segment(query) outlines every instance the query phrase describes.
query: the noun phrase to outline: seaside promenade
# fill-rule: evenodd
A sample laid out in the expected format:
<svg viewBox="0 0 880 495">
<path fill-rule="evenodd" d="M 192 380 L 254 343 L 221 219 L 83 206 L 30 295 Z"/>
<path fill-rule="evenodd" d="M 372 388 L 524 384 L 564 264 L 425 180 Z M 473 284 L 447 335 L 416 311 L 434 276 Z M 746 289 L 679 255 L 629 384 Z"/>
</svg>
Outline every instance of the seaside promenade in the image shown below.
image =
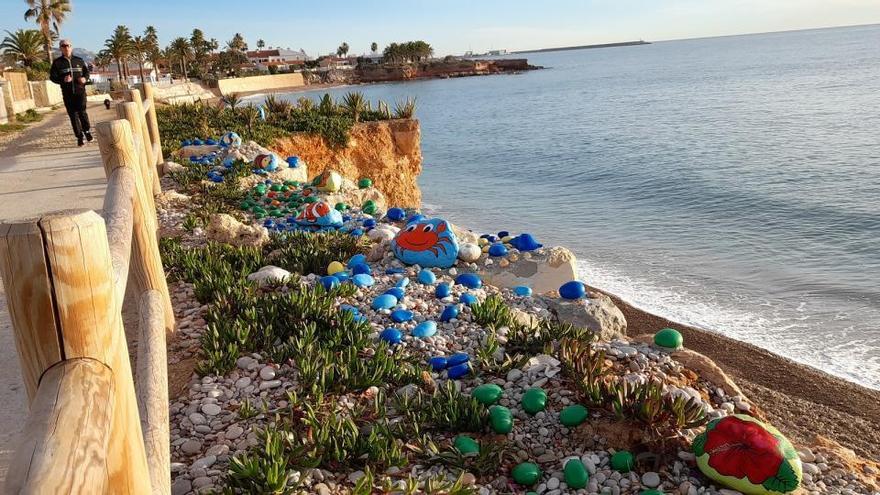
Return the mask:
<svg viewBox="0 0 880 495">
<path fill-rule="evenodd" d="M 101 209 L 106 185 L 105 175 L 96 141 L 77 149 L 66 113 L 61 109 L 46 115 L 43 121 L 29 128 L 0 148 L 0 220 L 19 219 L 38 215 L 45 212 L 67 209 Z M 13 453 L 27 414 L 27 402 L 3 287 L 0 283 L 0 360 L 3 364 L 0 374 L 0 487 L 4 483 L 10 458 Z M 106 110 L 101 104 L 90 104 L 89 111 L 92 125 L 116 118 L 115 111 Z"/>
</svg>

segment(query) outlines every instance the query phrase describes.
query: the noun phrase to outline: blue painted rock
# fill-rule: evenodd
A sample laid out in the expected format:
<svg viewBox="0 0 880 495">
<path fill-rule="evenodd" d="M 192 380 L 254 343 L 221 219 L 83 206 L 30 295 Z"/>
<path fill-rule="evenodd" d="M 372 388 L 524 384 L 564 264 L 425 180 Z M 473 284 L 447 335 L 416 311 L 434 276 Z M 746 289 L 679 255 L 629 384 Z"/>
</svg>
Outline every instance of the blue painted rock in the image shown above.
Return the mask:
<svg viewBox="0 0 880 495">
<path fill-rule="evenodd" d="M 513 291 L 516 295 L 524 297 L 528 297 L 532 295 L 532 290 L 530 287 L 526 286 L 518 286 L 514 287 Z"/>
<path fill-rule="evenodd" d="M 371 306 L 374 310 L 389 309 L 393 307 L 398 303 L 398 299 L 394 295 L 388 294 L 384 294 L 374 298 Z"/>
<path fill-rule="evenodd" d="M 321 191 L 326 192 L 336 192 L 341 188 L 342 182 L 342 178 L 339 173 L 332 170 L 325 170 L 314 179 L 312 183 L 314 185 Z"/>
<path fill-rule="evenodd" d="M 375 219 L 369 218 L 364 220 L 362 224 L 364 228 L 370 229 L 374 227 L 375 227 L 376 223 Z"/>
<path fill-rule="evenodd" d="M 459 315 L 459 309 L 457 305 L 449 305 L 444 308 L 441 314 L 439 319 L 443 322 L 447 322 L 455 318 Z"/>
<path fill-rule="evenodd" d="M 448 378 L 453 379 L 457 379 L 465 376 L 469 374 L 471 370 L 469 363 L 465 363 L 449 367 L 447 370 Z"/>
<path fill-rule="evenodd" d="M 359 228 L 354 228 L 349 234 L 355 237 L 359 237 L 365 234 L 363 230 Z"/>
<path fill-rule="evenodd" d="M 390 268 L 386 268 L 385 273 L 389 275 L 391 275 L 405 273 L 406 270 L 404 268 L 396 267 L 388 267 Z"/>
<path fill-rule="evenodd" d="M 261 106 L 256 109 L 258 109 L 259 119 L 265 121 L 266 119 L 266 112 L 264 107 L 262 106 Z"/>
<path fill-rule="evenodd" d="M 497 234 L 498 237 L 503 239 L 504 238 L 509 236 L 510 235 L 508 231 L 499 231 Z"/>
<path fill-rule="evenodd" d="M 407 217 L 406 223 L 409 224 L 415 222 L 419 222 L 428 218 L 421 214 L 416 213 L 408 218 Z"/>
<path fill-rule="evenodd" d="M 414 313 L 411 311 L 403 309 L 397 309 L 390 314 L 391 318 L 394 322 L 398 323 L 402 323 L 410 321 L 413 319 Z"/>
<path fill-rule="evenodd" d="M 481 279 L 478 274 L 470 273 L 464 273 L 457 276 L 455 280 L 456 285 L 457 284 L 463 285 L 470 289 L 478 289 L 482 287 L 482 283 Z"/>
<path fill-rule="evenodd" d="M 365 264 L 367 261 L 365 254 L 356 254 L 350 258 L 347 264 L 347 268 L 351 268 L 355 265 L 360 264 Z"/>
<path fill-rule="evenodd" d="M 329 274 L 328 276 L 321 277 L 320 281 L 323 287 L 327 290 L 337 287 L 340 283 L 338 278 Z"/>
<path fill-rule="evenodd" d="M 508 254 L 508 250 L 503 244 L 497 243 L 490 246 L 490 247 L 488 252 L 490 256 L 497 257 L 504 256 Z"/>
<path fill-rule="evenodd" d="M 416 326 L 412 331 L 412 335 L 416 337 L 423 338 L 432 337 L 437 331 L 437 326 L 436 322 L 428 320 L 421 323 Z"/>
<path fill-rule="evenodd" d="M 389 209 L 386 213 L 386 217 L 390 220 L 395 221 L 399 221 L 404 219 L 405 215 L 405 211 L 400 208 L 394 207 Z"/>
<path fill-rule="evenodd" d="M 349 273 L 345 271 L 341 271 L 334 274 L 332 275 L 334 276 L 341 282 L 339 283 L 344 283 L 350 279 L 350 275 Z"/>
<path fill-rule="evenodd" d="M 436 281 L 436 276 L 431 270 L 424 269 L 419 272 L 418 277 L 418 281 L 423 284 L 428 285 L 433 285 Z"/>
<path fill-rule="evenodd" d="M 460 297 L 459 299 L 461 303 L 470 306 L 478 301 L 477 297 L 472 294 L 467 293 L 463 293 Z"/>
<path fill-rule="evenodd" d="M 532 235 L 527 233 L 523 233 L 510 241 L 510 244 L 515 248 L 520 251 L 533 251 L 542 247 L 543 245 L 537 242 Z"/>
<path fill-rule="evenodd" d="M 181 143 L 181 147 L 186 147 L 191 145 L 193 143 L 189 140 L 182 140 Z"/>
<path fill-rule="evenodd" d="M 366 263 L 358 263 L 353 265 L 349 263 L 349 267 L 354 275 L 361 274 L 372 274 L 372 270 L 370 266 Z"/>
<path fill-rule="evenodd" d="M 563 299 L 574 300 L 580 299 L 586 296 L 586 287 L 581 281 L 571 281 L 562 285 L 559 289 L 559 294 Z"/>
<path fill-rule="evenodd" d="M 441 298 L 446 297 L 450 295 L 451 291 L 449 284 L 444 282 L 437 285 L 435 292 L 436 297 Z"/>
<path fill-rule="evenodd" d="M 397 298 L 399 300 L 403 300 L 405 296 L 405 292 L 403 288 L 399 287 L 392 287 L 385 291 L 384 294 L 390 294 Z"/>
<path fill-rule="evenodd" d="M 192 141 L 192 145 L 197 146 L 201 146 L 204 144 L 202 140 L 197 138 L 193 140 Z"/>
<path fill-rule="evenodd" d="M 287 162 L 289 168 L 297 168 L 299 165 L 299 157 L 297 156 L 291 156 L 286 158 L 286 162 Z"/>
<path fill-rule="evenodd" d="M 802 478 L 802 464 L 796 451 L 788 439 L 774 427 L 750 416 L 737 414 L 711 421 L 706 427 L 706 431 L 695 437 L 692 447 L 700 471 L 712 480 L 748 495 L 781 494 L 793 492 L 799 488 Z"/>
<path fill-rule="evenodd" d="M 403 338 L 403 334 L 398 329 L 394 328 L 387 328 L 381 332 L 379 336 L 380 339 L 389 343 L 390 344 L 399 344 Z"/>
<path fill-rule="evenodd" d="M 423 267 L 434 267 L 449 268 L 455 263 L 459 250 L 458 242 L 448 222 L 443 219 L 434 219 L 411 222 L 397 233 L 391 242 L 391 250 L 399 260 L 410 265 L 418 264 Z"/>
<path fill-rule="evenodd" d="M 353 314 L 359 314 L 359 309 L 356 307 L 350 305 L 344 304 L 339 307 L 340 311 L 350 312 Z"/>
<path fill-rule="evenodd" d="M 429 364 L 433 371 L 441 371 L 447 369 L 447 358 L 441 356 L 437 356 L 429 359 Z"/>
<path fill-rule="evenodd" d="M 410 281 L 409 277 L 404 277 L 399 280 L 395 284 L 396 287 L 405 288 L 409 285 Z"/>
<path fill-rule="evenodd" d="M 465 353 L 457 353 L 447 358 L 448 366 L 456 366 L 465 363 L 469 361 L 469 355 Z"/>
<path fill-rule="evenodd" d="M 225 158 L 222 163 L 222 164 L 226 169 L 230 169 L 234 166 L 235 162 L 235 158 L 234 158 L 230 156 L 230 157 Z"/>
<path fill-rule="evenodd" d="M 358 287 L 368 287 L 373 286 L 375 282 L 372 276 L 368 274 L 357 274 L 352 277 L 352 282 Z"/>
<path fill-rule="evenodd" d="M 254 168 L 259 169 L 265 170 L 270 172 L 276 170 L 278 167 L 277 159 L 276 155 L 271 153 L 267 154 L 260 154 L 255 157 L 253 163 Z"/>
<path fill-rule="evenodd" d="M 241 146 L 242 142 L 242 138 L 238 134 L 234 132 L 228 132 L 220 137 L 220 145 L 226 147 L 237 147 Z"/>
</svg>

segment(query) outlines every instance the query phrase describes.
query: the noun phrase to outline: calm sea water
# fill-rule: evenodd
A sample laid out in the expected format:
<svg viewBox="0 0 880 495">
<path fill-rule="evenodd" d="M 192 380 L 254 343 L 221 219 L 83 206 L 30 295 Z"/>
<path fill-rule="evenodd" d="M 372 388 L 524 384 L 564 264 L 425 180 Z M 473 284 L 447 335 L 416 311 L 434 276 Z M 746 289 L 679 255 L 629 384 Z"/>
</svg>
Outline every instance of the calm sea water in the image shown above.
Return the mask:
<svg viewBox="0 0 880 495">
<path fill-rule="evenodd" d="M 880 26 L 874 26 L 656 43 L 648 46 L 532 54 L 527 58 L 549 70 L 512 75 L 367 86 L 356 88 L 370 98 L 389 100 L 417 96 L 425 169 L 420 179 L 426 208 L 455 222 L 483 232 L 531 232 L 546 244 L 568 245 L 578 256 L 583 279 L 651 312 L 743 340 L 870 387 L 880 388 Z M 349 89 L 330 91 L 339 96 Z"/>
</svg>

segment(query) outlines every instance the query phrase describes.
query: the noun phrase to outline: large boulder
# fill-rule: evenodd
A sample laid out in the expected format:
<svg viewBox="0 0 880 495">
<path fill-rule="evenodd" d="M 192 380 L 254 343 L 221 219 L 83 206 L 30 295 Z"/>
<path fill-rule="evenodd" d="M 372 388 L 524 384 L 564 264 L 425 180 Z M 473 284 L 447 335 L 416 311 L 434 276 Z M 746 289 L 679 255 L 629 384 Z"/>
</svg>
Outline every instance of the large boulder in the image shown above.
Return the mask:
<svg viewBox="0 0 880 495">
<path fill-rule="evenodd" d="M 451 223 L 450 224 L 452 230 L 455 234 L 460 243 L 478 244 L 479 236 L 475 233 L 469 230 L 465 230 Z"/>
<path fill-rule="evenodd" d="M 625 336 L 627 323 L 623 313 L 614 304 L 610 297 L 597 292 L 594 297 L 575 300 L 567 300 L 555 297 L 543 296 L 537 296 L 547 307 L 550 312 L 559 320 L 570 323 L 576 327 L 587 328 L 597 333 L 600 339 L 608 341 Z"/>
<path fill-rule="evenodd" d="M 528 286 L 537 294 L 541 294 L 556 290 L 563 284 L 569 281 L 577 279 L 576 259 L 573 253 L 565 247 L 542 248 L 528 253 L 520 253 L 515 261 L 511 261 L 504 267 L 501 262 L 480 266 L 479 273 L 485 282 L 498 287 L 511 288 L 518 286 Z"/>
<path fill-rule="evenodd" d="M 206 229 L 206 235 L 209 240 L 215 241 L 237 246 L 261 246 L 270 240 L 268 232 L 264 227 L 256 225 L 247 225 L 239 221 L 230 215 L 226 214 L 216 214 L 212 216 Z"/>
</svg>

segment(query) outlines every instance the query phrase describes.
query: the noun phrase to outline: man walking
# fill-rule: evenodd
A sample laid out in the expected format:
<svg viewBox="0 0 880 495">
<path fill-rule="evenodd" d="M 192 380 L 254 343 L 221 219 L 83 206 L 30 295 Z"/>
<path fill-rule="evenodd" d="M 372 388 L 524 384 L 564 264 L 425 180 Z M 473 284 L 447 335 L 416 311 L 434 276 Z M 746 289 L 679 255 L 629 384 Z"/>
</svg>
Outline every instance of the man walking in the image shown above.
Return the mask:
<svg viewBox="0 0 880 495">
<path fill-rule="evenodd" d="M 72 55 L 72 45 L 69 39 L 62 39 L 60 43 L 61 56 L 54 60 L 50 72 L 50 79 L 61 86 L 64 104 L 70 119 L 73 130 L 77 138 L 78 146 L 84 146 L 84 138 L 89 141 L 93 140 L 90 130 L 89 118 L 86 109 L 86 91 L 85 87 L 90 75 L 87 66 L 82 58 Z"/>
</svg>

